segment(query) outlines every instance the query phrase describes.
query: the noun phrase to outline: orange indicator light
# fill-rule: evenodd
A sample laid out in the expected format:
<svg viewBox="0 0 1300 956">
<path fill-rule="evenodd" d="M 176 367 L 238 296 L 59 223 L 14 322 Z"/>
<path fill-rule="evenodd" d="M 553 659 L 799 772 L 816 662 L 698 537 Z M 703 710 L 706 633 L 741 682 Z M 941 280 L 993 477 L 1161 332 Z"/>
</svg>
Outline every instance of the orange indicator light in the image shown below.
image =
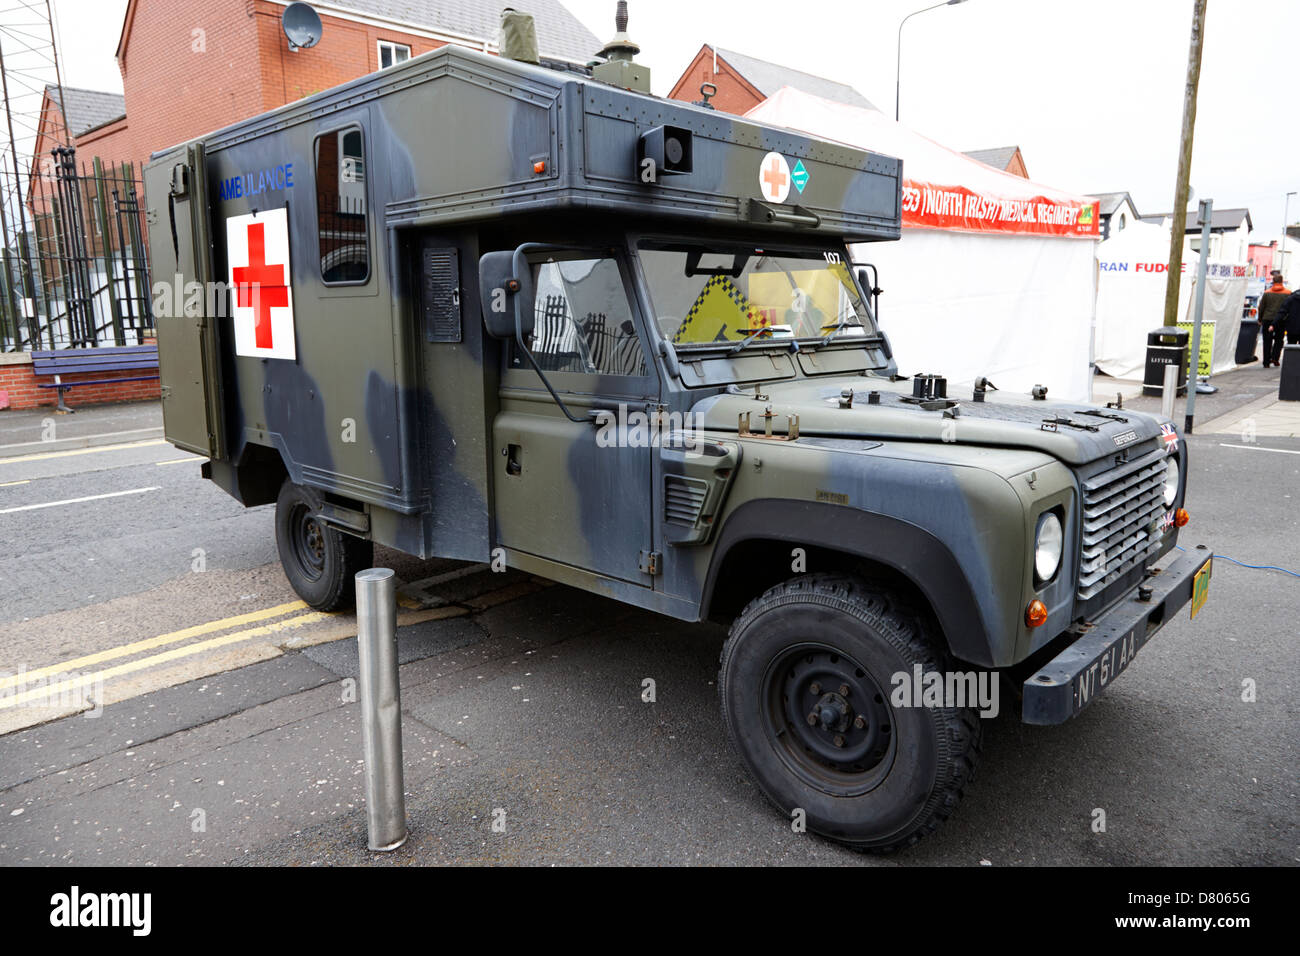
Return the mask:
<svg viewBox="0 0 1300 956">
<path fill-rule="evenodd" d="M 1025 620 L 1028 627 L 1038 627 L 1043 625 L 1047 621 L 1048 615 L 1047 609 L 1041 600 L 1034 599 L 1028 606 L 1025 613 Z"/>
</svg>

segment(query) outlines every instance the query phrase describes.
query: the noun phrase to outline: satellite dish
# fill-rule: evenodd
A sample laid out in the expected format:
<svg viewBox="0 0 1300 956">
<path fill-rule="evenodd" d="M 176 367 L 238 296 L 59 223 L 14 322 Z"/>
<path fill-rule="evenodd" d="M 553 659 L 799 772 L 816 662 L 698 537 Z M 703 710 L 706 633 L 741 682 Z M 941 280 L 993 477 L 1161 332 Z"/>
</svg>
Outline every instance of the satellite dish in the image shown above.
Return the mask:
<svg viewBox="0 0 1300 956">
<path fill-rule="evenodd" d="M 300 48 L 311 48 L 319 42 L 323 32 L 322 22 L 318 14 L 307 2 L 293 2 L 286 7 L 282 15 L 282 29 L 288 40 L 290 50 L 295 51 Z"/>
</svg>

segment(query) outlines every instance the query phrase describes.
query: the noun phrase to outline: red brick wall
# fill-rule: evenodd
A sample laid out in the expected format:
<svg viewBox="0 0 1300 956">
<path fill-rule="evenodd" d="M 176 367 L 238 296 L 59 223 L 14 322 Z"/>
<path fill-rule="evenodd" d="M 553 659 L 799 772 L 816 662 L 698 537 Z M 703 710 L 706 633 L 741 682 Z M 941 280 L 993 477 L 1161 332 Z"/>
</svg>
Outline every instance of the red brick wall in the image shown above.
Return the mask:
<svg viewBox="0 0 1300 956">
<path fill-rule="evenodd" d="M 124 143 L 130 146 L 130 156 L 112 157 L 143 163 L 152 151 L 164 149 L 263 111 L 255 0 L 188 0 L 182 5 L 151 0 L 135 0 L 128 6 L 126 46 L 120 53 L 119 66 L 122 71 L 126 110 L 129 124 Z"/>
<path fill-rule="evenodd" d="M 135 0 L 129 6 L 127 44 L 120 60 L 128 121 L 87 138 L 78 146 L 106 159 L 134 161 L 140 169 L 150 154 L 378 70 L 377 42 L 382 39 L 409 46 L 414 57 L 443 45 L 440 41 L 323 15 L 323 37 L 315 47 L 290 52 L 279 21 L 284 7 L 261 0 L 188 0 L 179 16 L 173 5 L 155 0 Z"/>
<path fill-rule="evenodd" d="M 1005 171 L 1022 178 L 1028 178 L 1027 169 L 1023 161 L 1023 158 L 1018 148 L 1008 163 Z"/>
<path fill-rule="evenodd" d="M 21 361 L 16 364 L 0 364 L 0 390 L 8 393 L 9 406 L 15 410 L 57 405 L 57 388 L 39 388 L 39 383 L 52 383 L 52 376 L 34 376 L 30 361 Z M 65 401 L 71 407 L 104 403 L 159 399 L 159 381 L 155 380 L 80 386 L 67 391 Z M 150 370 L 126 370 L 104 373 L 84 373 L 60 376 L 63 382 L 68 385 L 80 381 L 129 378 L 150 374 Z"/>
<path fill-rule="evenodd" d="M 115 167 L 122 162 L 131 162 L 135 164 L 134 176 L 138 179 L 142 172 L 141 158 L 136 151 L 127 121 L 126 118 L 107 124 L 77 138 L 76 143 L 79 164 L 84 161 L 89 166 L 95 157 L 99 157 L 105 165 Z"/>
<path fill-rule="evenodd" d="M 262 109 L 269 110 L 325 90 L 379 69 L 377 43 L 382 40 L 409 46 L 414 57 L 445 45 L 439 41 L 341 19 L 322 14 L 322 36 L 317 46 L 290 52 L 279 21 L 284 7 L 256 0 L 257 38 L 261 65 Z"/>
<path fill-rule="evenodd" d="M 718 72 L 714 74 L 714 53 L 706 44 L 688 66 L 670 93 L 668 97 L 690 103 L 701 99 L 700 86 L 704 83 L 713 83 L 719 91 L 709 102 L 720 111 L 741 116 L 766 98 L 720 56 L 716 57 Z"/>
</svg>

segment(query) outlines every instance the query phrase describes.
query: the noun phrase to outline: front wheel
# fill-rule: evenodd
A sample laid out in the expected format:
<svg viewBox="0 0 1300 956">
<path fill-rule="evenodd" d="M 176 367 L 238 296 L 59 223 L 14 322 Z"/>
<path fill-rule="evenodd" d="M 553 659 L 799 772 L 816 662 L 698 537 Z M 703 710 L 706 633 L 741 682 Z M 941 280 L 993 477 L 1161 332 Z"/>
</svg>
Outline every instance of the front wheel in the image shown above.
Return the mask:
<svg viewBox="0 0 1300 956">
<path fill-rule="evenodd" d="M 275 522 L 277 544 L 283 570 L 296 593 L 310 606 L 320 611 L 334 611 L 351 607 L 355 601 L 354 575 L 373 563 L 373 543 L 343 532 L 320 520 L 310 500 L 302 488 L 286 479 L 277 498 Z"/>
<path fill-rule="evenodd" d="M 719 686 L 723 717 L 729 740 L 764 794 L 787 815 L 802 809 L 809 830 L 859 849 L 884 851 L 912 845 L 950 815 L 975 772 L 980 742 L 980 721 L 973 708 L 937 706 L 894 707 L 889 698 L 898 673 L 911 677 L 917 663 L 926 672 L 948 672 L 952 660 L 927 634 L 922 618 L 897 605 L 889 596 L 848 575 L 820 574 L 798 577 L 771 589 L 751 603 L 734 623 L 722 653 Z"/>
</svg>

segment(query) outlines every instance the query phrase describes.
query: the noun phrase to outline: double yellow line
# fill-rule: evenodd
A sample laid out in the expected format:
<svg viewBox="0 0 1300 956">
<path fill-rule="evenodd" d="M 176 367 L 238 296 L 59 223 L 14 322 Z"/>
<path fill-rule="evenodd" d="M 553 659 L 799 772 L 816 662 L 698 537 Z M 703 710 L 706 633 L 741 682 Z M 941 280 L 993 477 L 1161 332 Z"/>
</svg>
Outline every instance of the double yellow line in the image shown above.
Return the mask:
<svg viewBox="0 0 1300 956">
<path fill-rule="evenodd" d="M 132 442 L 50 452 L 45 452 L 2 458 L 0 464 L 5 464 L 29 462 L 124 450 L 137 449 L 167 444 L 166 439 L 151 439 Z"/>
<path fill-rule="evenodd" d="M 308 608 L 304 601 L 295 601 L 241 615 L 205 623 L 14 675 L 0 678 L 0 710 L 21 705 L 41 698 L 55 698 L 108 679 L 276 632 L 299 627 L 332 617 L 324 612 L 310 612 L 201 641 L 95 671 L 20 691 L 12 695 L 4 693 L 12 688 L 28 685 L 35 681 L 67 674 L 89 667 L 208 634 L 275 618 Z"/>
</svg>

